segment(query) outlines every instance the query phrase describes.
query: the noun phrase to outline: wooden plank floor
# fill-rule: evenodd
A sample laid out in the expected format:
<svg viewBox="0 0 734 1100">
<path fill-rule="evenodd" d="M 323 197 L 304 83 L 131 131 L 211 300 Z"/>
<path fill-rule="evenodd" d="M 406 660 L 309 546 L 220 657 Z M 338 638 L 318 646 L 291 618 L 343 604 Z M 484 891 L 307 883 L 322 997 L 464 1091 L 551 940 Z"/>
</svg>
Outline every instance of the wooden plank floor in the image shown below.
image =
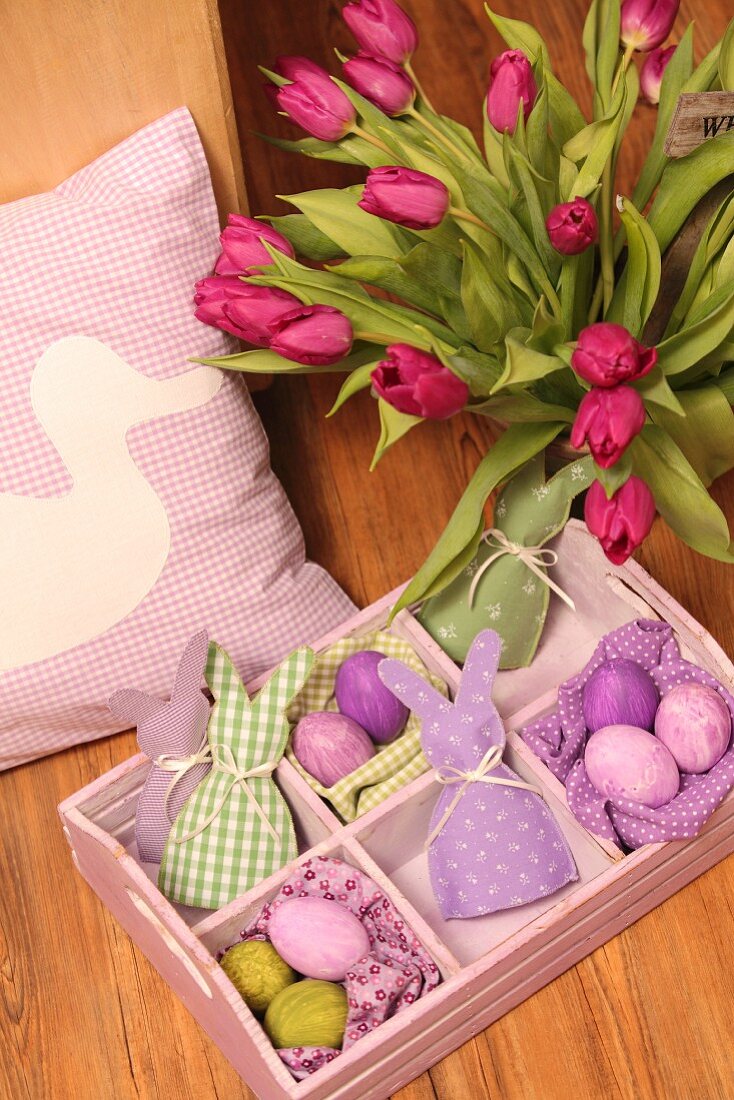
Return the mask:
<svg viewBox="0 0 734 1100">
<path fill-rule="evenodd" d="M 72 868 L 55 813 L 55 803 L 135 751 L 133 735 L 122 735 L 0 775 L 0 1099 L 5 1100 L 197 1100 L 249 1098 L 251 1094 Z M 586 1100 L 604 1097 L 632 1100 L 714 1100 L 734 1096 L 734 981 L 734 859 L 729 858 L 400 1092 L 400 1100 Z M 364 394 L 329 423 L 322 420 L 336 389 L 332 379 L 278 381 L 257 400 L 272 442 L 273 462 L 302 521 L 310 554 L 331 570 L 358 603 L 368 603 L 411 574 L 428 552 L 489 440 L 487 428 L 469 418 L 417 430 L 370 475 L 367 471 L 377 431 L 374 407 Z M 352 48 L 333 0 L 223 0 L 222 11 L 253 212 L 273 212 L 280 208 L 272 196 L 356 179 L 350 170 L 289 156 L 262 144 L 251 131 L 285 132 L 260 91 L 256 63 L 268 64 L 277 53 L 305 53 L 329 64 L 330 45 Z M 416 66 L 439 106 L 476 128 L 490 58 L 501 48 L 477 0 L 404 0 L 421 24 L 422 46 Z M 639 559 L 719 640 L 730 655 L 734 653 L 734 572 L 685 550 L 659 522 Z M 504 12 L 535 21 L 551 44 L 557 70 L 576 94 L 587 97 L 579 39 L 586 0 L 497 0 Z M 708 0 L 704 6 L 683 0 L 683 19 L 697 18 L 698 54 L 710 47 L 730 16 L 730 0 Z M 635 140 L 622 169 L 627 182 L 641 163 L 654 119 L 651 108 L 639 107 Z M 734 520 L 734 476 L 718 483 L 714 494 Z"/>
</svg>

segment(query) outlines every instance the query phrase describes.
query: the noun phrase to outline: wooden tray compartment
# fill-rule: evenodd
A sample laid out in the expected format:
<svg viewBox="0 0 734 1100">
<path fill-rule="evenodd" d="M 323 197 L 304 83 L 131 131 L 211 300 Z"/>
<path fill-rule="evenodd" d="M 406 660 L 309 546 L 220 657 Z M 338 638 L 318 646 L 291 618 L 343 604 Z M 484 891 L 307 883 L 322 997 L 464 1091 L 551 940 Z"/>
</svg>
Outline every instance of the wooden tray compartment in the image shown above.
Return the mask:
<svg viewBox="0 0 734 1100">
<path fill-rule="evenodd" d="M 423 846 L 430 812 L 440 790 L 429 772 L 350 825 L 342 825 L 285 760 L 275 774 L 297 817 L 300 844 L 313 846 L 298 857 L 332 853 L 361 868 L 379 883 L 435 959 L 444 978 L 440 986 L 303 1082 L 295 1082 L 215 960 L 216 951 L 237 939 L 240 930 L 294 868 L 291 864 L 218 912 L 176 910 L 152 883 L 156 871 L 136 862 L 132 826 L 137 798 L 148 766 L 144 757 L 136 756 L 64 802 L 59 809 L 77 867 L 259 1097 L 270 1100 L 381 1100 L 729 853 L 734 849 L 734 797 L 728 796 L 698 836 L 691 841 L 649 845 L 623 858 L 615 847 L 594 839 L 568 812 L 563 787 L 512 731 L 555 706 L 557 686 L 584 666 L 602 635 L 635 617 L 660 617 L 672 625 L 684 654 L 734 688 L 734 669 L 717 644 L 639 566 L 611 567 L 581 524 L 572 521 L 554 544 L 561 557 L 554 576 L 577 602 L 576 617 L 560 601 L 552 600 L 547 629 L 532 667 L 498 674 L 495 696 L 508 729 L 507 761 L 520 775 L 541 787 L 573 849 L 582 876 L 579 882 L 534 905 L 470 921 L 441 920 L 428 886 Z M 391 628 L 411 641 L 425 663 L 455 689 L 460 672 L 407 611 L 402 613 Z M 383 625 L 397 593 L 392 593 L 314 645 L 322 650 L 345 634 L 360 635 Z"/>
</svg>

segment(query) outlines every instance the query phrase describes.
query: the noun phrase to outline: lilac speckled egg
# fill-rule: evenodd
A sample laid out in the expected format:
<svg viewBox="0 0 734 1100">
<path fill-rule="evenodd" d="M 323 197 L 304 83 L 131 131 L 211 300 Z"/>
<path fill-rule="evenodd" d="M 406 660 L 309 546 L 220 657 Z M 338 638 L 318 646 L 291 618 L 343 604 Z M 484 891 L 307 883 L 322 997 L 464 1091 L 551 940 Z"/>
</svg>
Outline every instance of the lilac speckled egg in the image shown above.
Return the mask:
<svg viewBox="0 0 734 1100">
<path fill-rule="evenodd" d="M 375 756 L 375 747 L 370 737 L 358 723 L 344 715 L 331 712 L 312 712 L 299 721 L 292 734 L 291 747 L 297 759 L 306 771 L 326 787 L 330 787 Z"/>
<path fill-rule="evenodd" d="M 309 978 L 340 982 L 344 980 L 347 970 L 370 951 L 370 941 L 366 929 L 354 914 L 339 903 L 316 896 L 287 899 L 276 908 L 269 922 L 268 931 L 272 945 L 281 957 L 299 973 Z"/>
<path fill-rule="evenodd" d="M 627 725 L 610 725 L 592 734 L 586 746 L 584 760 L 587 775 L 594 788 L 604 797 L 613 800 L 620 797 L 630 799 L 652 808 L 657 808 L 671 801 L 678 792 L 680 783 L 679 772 L 672 754 L 655 736 L 640 728 Z"/>
<path fill-rule="evenodd" d="M 377 669 L 385 654 L 378 651 L 364 650 L 353 654 L 344 661 L 338 669 L 335 680 L 335 698 L 340 712 L 356 721 L 377 744 L 390 743 L 403 730 L 410 714 L 409 710 L 380 680 Z"/>
<path fill-rule="evenodd" d="M 596 668 L 583 688 L 582 697 L 582 707 L 586 728 L 591 733 L 610 725 L 629 725 L 652 731 L 659 700 L 658 690 L 650 674 L 634 661 L 624 658 L 614 658 L 604 662 Z"/>
<path fill-rule="evenodd" d="M 655 720 L 655 735 L 669 749 L 681 771 L 688 773 L 702 773 L 707 771 L 719 761 L 727 749 L 731 736 L 731 715 L 725 702 L 716 690 L 707 685 L 692 682 L 676 685 L 662 699 Z"/>
</svg>

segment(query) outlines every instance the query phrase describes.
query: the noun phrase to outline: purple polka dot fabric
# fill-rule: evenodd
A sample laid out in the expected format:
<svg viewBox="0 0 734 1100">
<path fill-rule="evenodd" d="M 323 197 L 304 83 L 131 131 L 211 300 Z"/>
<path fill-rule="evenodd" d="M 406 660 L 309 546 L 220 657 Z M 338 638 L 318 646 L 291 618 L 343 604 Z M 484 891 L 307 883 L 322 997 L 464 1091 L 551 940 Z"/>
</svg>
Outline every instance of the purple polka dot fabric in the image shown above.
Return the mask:
<svg viewBox="0 0 734 1100">
<path fill-rule="evenodd" d="M 345 983 L 349 1008 L 343 1050 L 347 1050 L 386 1019 L 402 1011 L 437 986 L 440 980 L 438 968 L 426 950 L 380 887 L 365 874 L 347 863 L 332 857 L 320 856 L 306 861 L 288 878 L 272 902 L 265 905 L 257 917 L 240 935 L 241 940 L 259 939 L 268 940 L 268 924 L 275 910 L 287 899 L 314 895 L 344 905 L 360 919 L 369 935 L 371 951 L 347 973 Z M 338 1056 L 340 1051 L 332 1048 L 300 1047 L 278 1050 L 278 1054 L 296 1079 L 301 1080 Z"/>
<path fill-rule="evenodd" d="M 648 843 L 690 838 L 696 835 L 734 785 L 734 739 L 719 762 L 707 772 L 699 775 L 682 774 L 679 792 L 672 801 L 654 810 L 629 799 L 618 798 L 613 802 L 600 796 L 588 779 L 583 757 L 588 735 L 582 712 L 582 690 L 594 670 L 607 660 L 621 657 L 633 660 L 651 674 L 662 699 L 676 684 L 695 682 L 710 686 L 722 696 L 734 721 L 734 698 L 710 673 L 683 659 L 669 624 L 650 620 L 636 620 L 604 636 L 583 671 L 559 687 L 557 709 L 521 731 L 520 737 L 565 785 L 569 807 L 580 822 L 592 833 L 628 849 L 636 849 Z"/>
</svg>

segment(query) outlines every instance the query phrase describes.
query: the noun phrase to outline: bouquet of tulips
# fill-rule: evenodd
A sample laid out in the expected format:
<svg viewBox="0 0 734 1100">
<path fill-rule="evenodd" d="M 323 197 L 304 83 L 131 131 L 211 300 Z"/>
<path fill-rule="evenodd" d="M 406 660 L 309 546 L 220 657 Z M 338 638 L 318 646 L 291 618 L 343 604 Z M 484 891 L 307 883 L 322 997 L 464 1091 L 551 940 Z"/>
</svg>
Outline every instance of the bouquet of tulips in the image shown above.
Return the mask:
<svg viewBox="0 0 734 1100">
<path fill-rule="evenodd" d="M 296 213 L 257 220 L 231 215 L 214 275 L 196 286 L 197 316 L 242 338 L 253 350 L 208 362 L 236 371 L 342 371 L 346 376 L 335 407 L 369 386 L 378 406 L 381 429 L 375 458 L 425 419 L 446 419 L 462 410 L 492 418 L 506 429 L 478 467 L 432 554 L 402 596 L 399 607 L 443 589 L 473 560 L 482 532 L 487 498 L 560 436 L 593 457 L 595 478 L 585 500 L 585 520 L 612 562 L 621 563 L 644 540 L 658 511 L 685 543 L 718 560 L 734 561 L 727 521 L 706 487 L 734 463 L 734 193 L 726 195 L 705 226 L 683 287 L 673 301 L 661 290 L 661 258 L 699 201 L 734 170 L 734 133 L 720 134 L 680 160 L 664 153 L 665 137 L 680 93 L 734 88 L 734 21 L 719 46 L 695 66 L 691 25 L 676 45 L 664 46 L 678 12 L 676 0 L 593 0 L 583 31 L 587 73 L 595 89 L 590 122 L 553 71 L 547 45 L 532 26 L 486 11 L 509 48 L 494 60 L 483 112 L 483 149 L 468 129 L 434 109 L 411 64 L 419 40 L 415 24 L 394 0 L 355 0 L 342 10 L 360 51 L 343 61 L 343 80 L 303 57 L 285 57 L 267 75 L 276 109 L 311 135 L 301 141 L 270 140 L 311 157 L 365 166 L 365 184 L 287 196 Z M 616 162 L 639 92 L 659 110 L 654 140 L 632 196 L 618 196 L 614 186 Z"/>
</svg>

